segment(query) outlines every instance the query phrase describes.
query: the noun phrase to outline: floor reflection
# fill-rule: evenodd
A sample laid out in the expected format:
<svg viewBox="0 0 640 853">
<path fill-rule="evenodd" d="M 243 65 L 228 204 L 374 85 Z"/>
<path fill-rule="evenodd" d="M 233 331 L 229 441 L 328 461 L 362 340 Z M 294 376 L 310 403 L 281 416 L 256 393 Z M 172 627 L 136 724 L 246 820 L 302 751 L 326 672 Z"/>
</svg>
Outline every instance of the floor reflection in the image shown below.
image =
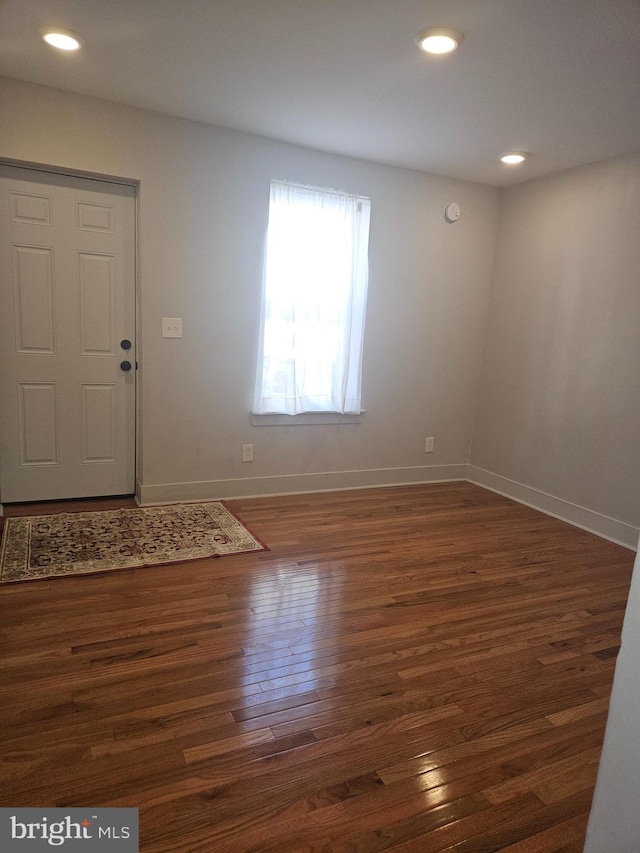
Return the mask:
<svg viewBox="0 0 640 853">
<path fill-rule="evenodd" d="M 336 593 L 340 588 L 340 580 L 320 571 L 315 565 L 302 567 L 294 565 L 252 578 L 249 595 L 245 642 L 243 648 L 243 684 L 250 685 L 258 681 L 267 701 L 271 698 L 315 690 L 320 674 L 314 663 L 321 659 L 324 666 L 331 663 L 330 650 L 318 647 L 319 633 L 323 632 L 327 603 L 331 602 L 331 611 L 336 608 Z"/>
</svg>

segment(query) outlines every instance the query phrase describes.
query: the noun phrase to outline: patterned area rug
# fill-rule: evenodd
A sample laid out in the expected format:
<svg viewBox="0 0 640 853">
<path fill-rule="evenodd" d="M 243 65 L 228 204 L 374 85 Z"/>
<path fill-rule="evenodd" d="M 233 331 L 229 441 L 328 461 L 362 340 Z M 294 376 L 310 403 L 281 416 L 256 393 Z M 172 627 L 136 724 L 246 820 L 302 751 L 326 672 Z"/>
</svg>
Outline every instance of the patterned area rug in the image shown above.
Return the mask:
<svg viewBox="0 0 640 853">
<path fill-rule="evenodd" d="M 145 566 L 158 565 L 195 559 L 264 550 L 265 546 L 252 535 L 234 515 L 219 502 L 179 504 L 168 506 L 10 518 L 5 519 L 0 552 L 0 582 L 4 583 L 66 575 L 74 575 Z"/>
</svg>

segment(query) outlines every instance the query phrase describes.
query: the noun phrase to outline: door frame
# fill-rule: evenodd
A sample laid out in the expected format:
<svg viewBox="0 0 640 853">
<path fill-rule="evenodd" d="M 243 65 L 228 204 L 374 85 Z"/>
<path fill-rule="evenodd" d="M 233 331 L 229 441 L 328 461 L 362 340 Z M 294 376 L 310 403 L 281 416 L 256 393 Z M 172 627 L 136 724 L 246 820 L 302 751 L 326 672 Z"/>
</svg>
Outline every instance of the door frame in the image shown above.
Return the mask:
<svg viewBox="0 0 640 853">
<path fill-rule="evenodd" d="M 134 191 L 134 229 L 133 240 L 134 262 L 134 325 L 136 332 L 136 340 L 134 357 L 136 366 L 135 377 L 134 454 L 134 500 L 139 504 L 141 457 L 142 448 L 141 431 L 142 413 L 141 409 L 140 330 L 140 299 L 139 280 L 140 276 L 139 223 L 139 200 L 141 181 L 137 179 L 77 169 L 61 166 L 8 158 L 0 156 L 0 165 L 52 174 L 132 187 Z M 0 502 L 0 517 L 4 516 L 2 503 Z M 2 496 L 2 485 L 0 481 L 0 501 Z"/>
</svg>

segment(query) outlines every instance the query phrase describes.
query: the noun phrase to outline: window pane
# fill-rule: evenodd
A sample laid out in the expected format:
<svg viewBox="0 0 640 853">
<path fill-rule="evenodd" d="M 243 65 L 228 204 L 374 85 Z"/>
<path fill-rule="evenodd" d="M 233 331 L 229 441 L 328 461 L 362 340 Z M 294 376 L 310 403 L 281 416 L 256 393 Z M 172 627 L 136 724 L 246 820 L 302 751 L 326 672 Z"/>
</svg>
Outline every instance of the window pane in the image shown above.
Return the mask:
<svg viewBox="0 0 640 853">
<path fill-rule="evenodd" d="M 312 411 L 359 413 L 361 409 L 360 380 L 368 272 L 367 258 L 370 209 L 370 200 L 338 192 L 273 181 L 271 187 L 261 332 L 253 412 L 293 414 Z"/>
</svg>

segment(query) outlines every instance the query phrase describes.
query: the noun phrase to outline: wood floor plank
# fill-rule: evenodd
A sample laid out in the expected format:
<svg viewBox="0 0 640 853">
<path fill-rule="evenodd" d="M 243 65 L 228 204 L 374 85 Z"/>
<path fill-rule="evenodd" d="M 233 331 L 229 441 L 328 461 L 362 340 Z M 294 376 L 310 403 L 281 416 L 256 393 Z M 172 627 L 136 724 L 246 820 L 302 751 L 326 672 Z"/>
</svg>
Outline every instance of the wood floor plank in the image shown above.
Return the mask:
<svg viewBox="0 0 640 853">
<path fill-rule="evenodd" d="M 230 501 L 229 506 L 271 547 L 269 551 L 160 567 L 0 586 L 0 806 L 139 806 L 142 853 L 348 853 L 438 853 L 490 853 L 574 853 L 582 847 L 601 746 L 634 555 L 621 547 L 465 482 Z M 8 507 L 8 514 L 37 514 L 130 504 L 120 499 Z"/>
<path fill-rule="evenodd" d="M 332 853 L 346 853 L 351 850 L 360 853 L 372 853 L 389 849 L 397 853 L 439 853 L 446 850 L 451 853 L 470 839 L 492 830 L 513 818 L 518 812 L 533 816 L 542 810 L 542 804 L 531 794 L 504 803 L 486 807 L 467 814 L 443 809 L 443 820 L 439 821 L 440 815 L 438 810 L 424 812 L 418 821 L 399 821 L 377 832 L 373 832 L 350 838 L 345 842 L 332 843 L 331 847 Z M 498 850 L 487 846 L 485 850 Z"/>
<path fill-rule="evenodd" d="M 582 853 L 588 818 L 588 814 L 580 814 L 572 818 L 568 819 L 522 841 L 502 848 L 501 853 L 572 853 Z"/>
</svg>

